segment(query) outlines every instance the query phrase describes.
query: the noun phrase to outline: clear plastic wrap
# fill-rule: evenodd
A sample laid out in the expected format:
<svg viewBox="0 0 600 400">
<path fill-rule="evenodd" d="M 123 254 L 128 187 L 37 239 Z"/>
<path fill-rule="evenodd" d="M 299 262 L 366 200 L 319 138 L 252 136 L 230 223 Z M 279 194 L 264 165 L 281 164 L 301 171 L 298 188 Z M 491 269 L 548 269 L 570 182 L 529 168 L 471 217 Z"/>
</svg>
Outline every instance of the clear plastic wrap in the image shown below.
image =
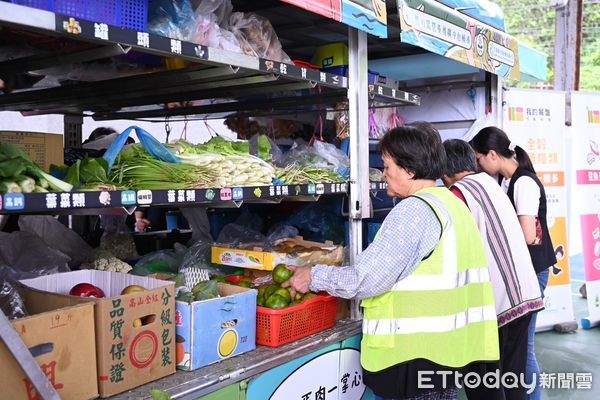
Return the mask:
<svg viewBox="0 0 600 400">
<path fill-rule="evenodd" d="M 18 225 L 21 231 L 29 232 L 38 236 L 47 244 L 51 247 L 60 251 L 71 258 L 69 265 L 71 267 L 76 267 L 84 263 L 94 261 L 94 253 L 92 248 L 76 233 L 73 230 L 69 229 L 52 216 L 28 216 L 24 215 L 19 217 Z"/>
<path fill-rule="evenodd" d="M 12 276 L 16 280 L 38 277 L 38 276 L 70 271 L 68 264 L 71 258 L 60 251 L 50 247 L 37 235 L 22 231 L 16 231 L 10 234 L 0 232 L 0 263 L 4 264 L 8 266 Z"/>
<path fill-rule="evenodd" d="M 231 15 L 230 22 L 230 29 L 239 41 L 243 53 L 255 57 L 287 63 L 292 62 L 289 56 L 283 51 L 282 46 L 269 20 L 263 17 L 253 13 L 244 13 L 236 12 Z"/>
<path fill-rule="evenodd" d="M 195 43 L 214 48 L 218 48 L 229 51 L 238 53 L 242 53 L 242 50 L 239 41 L 233 33 L 223 28 L 221 28 L 217 22 L 217 16 L 214 14 L 203 14 L 196 12 L 195 25 L 190 40 Z"/>
<path fill-rule="evenodd" d="M 148 27 L 149 32 L 162 36 L 180 40 L 190 40 L 195 25 L 194 14 L 190 0 L 156 0 L 150 3 Z"/>
<path fill-rule="evenodd" d="M 310 167 L 327 169 L 337 173 L 347 179 L 350 174 L 350 164 L 348 156 L 340 150 L 335 147 L 335 145 L 316 140 L 312 146 L 294 144 L 290 150 L 282 158 L 279 163 L 279 166 L 284 167 L 291 165 L 295 165 L 301 167 Z"/>
<path fill-rule="evenodd" d="M 383 174 L 381 170 L 374 168 L 369 168 L 369 181 L 372 182 L 379 182 L 383 181 Z"/>
<path fill-rule="evenodd" d="M 233 6 L 230 0 L 193 0 L 192 5 L 195 9 L 196 15 L 203 15 L 205 16 L 210 14 L 214 15 L 214 20 L 217 25 L 224 28 L 228 28 L 229 20 L 233 11 Z"/>
<path fill-rule="evenodd" d="M 249 139 L 249 144 L 250 154 L 258 157 L 266 161 L 271 161 L 276 163 L 283 157 L 283 153 L 275 141 L 266 135 L 262 134 L 256 134 Z"/>
<path fill-rule="evenodd" d="M 106 250 L 116 257 L 122 260 L 137 258 L 138 255 L 132 235 L 130 230 L 126 224 L 126 216 L 118 215 L 101 215 L 101 227 L 104 232 L 101 239 L 100 246 L 101 250 Z"/>
</svg>

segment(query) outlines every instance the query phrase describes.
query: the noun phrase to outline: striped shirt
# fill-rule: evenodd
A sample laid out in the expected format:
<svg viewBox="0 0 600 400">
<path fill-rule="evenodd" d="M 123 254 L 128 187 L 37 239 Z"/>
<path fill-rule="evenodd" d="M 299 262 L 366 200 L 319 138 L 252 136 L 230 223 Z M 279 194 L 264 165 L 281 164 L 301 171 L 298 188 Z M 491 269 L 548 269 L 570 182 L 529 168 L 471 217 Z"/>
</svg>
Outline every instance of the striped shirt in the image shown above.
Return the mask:
<svg viewBox="0 0 600 400">
<path fill-rule="evenodd" d="M 459 189 L 476 221 L 486 248 L 490 272 L 490 276 L 494 290 L 497 317 L 499 327 L 504 325 L 519 317 L 543 308 L 543 304 L 536 275 L 519 221 L 510 201 L 495 180 L 485 173 L 480 173 L 467 176 L 455 183 L 455 187 Z"/>
<path fill-rule="evenodd" d="M 309 288 L 313 291 L 325 291 L 336 297 L 364 299 L 376 296 L 390 290 L 394 284 L 411 274 L 421 260 L 430 255 L 437 245 L 441 235 L 441 225 L 435 213 L 427 203 L 416 197 L 408 197 L 395 206 L 385 219 L 381 228 L 381 234 L 370 244 L 366 250 L 357 256 L 355 264 L 351 266 L 335 267 L 324 265 L 318 265 L 312 268 L 311 273 L 312 282 Z"/>
</svg>

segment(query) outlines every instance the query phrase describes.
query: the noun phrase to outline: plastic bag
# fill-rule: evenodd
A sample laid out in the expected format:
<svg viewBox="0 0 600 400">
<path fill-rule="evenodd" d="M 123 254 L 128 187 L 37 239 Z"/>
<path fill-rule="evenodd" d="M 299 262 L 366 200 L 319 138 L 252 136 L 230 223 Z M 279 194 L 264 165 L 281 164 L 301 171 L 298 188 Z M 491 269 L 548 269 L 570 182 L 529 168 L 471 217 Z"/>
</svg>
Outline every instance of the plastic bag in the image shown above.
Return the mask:
<svg viewBox="0 0 600 400">
<path fill-rule="evenodd" d="M 171 163 L 180 163 L 180 160 L 169 150 L 161 143 L 145 130 L 137 126 L 130 126 L 115 138 L 104 154 L 103 157 L 108 163 L 109 172 L 112 167 L 118 155 L 124 147 L 128 138 L 132 131 L 134 130 L 141 144 L 146 151 L 156 159 Z"/>
<path fill-rule="evenodd" d="M 383 180 L 383 174 L 381 170 L 374 168 L 369 168 L 369 181 L 372 182 L 382 182 Z"/>
<path fill-rule="evenodd" d="M 130 228 L 126 224 L 126 215 L 100 215 L 100 227 L 104 232 L 105 235 L 112 234 L 130 234 L 131 232 Z"/>
<path fill-rule="evenodd" d="M 233 33 L 219 26 L 216 21 L 217 17 L 213 14 L 205 15 L 197 14 L 195 20 L 195 27 L 192 33 L 191 41 L 195 43 L 214 48 L 218 48 L 229 51 L 238 53 L 242 53 L 242 51 L 238 40 Z"/>
<path fill-rule="evenodd" d="M 266 241 L 266 237 L 258 231 L 245 225 L 241 225 L 236 223 L 231 223 L 225 225 L 221 231 L 217 240 L 218 243 L 234 244 L 240 244 L 263 243 Z"/>
<path fill-rule="evenodd" d="M 192 230 L 192 236 L 188 244 L 191 245 L 199 241 L 212 242 L 213 239 L 210 233 L 210 224 L 206 210 L 206 208 L 200 207 L 196 207 L 192 208 L 181 208 L 180 210 L 183 217 L 187 220 L 188 224 Z"/>
<path fill-rule="evenodd" d="M 133 272 L 134 274 L 143 276 L 155 273 L 166 273 L 177 272 L 182 261 L 183 254 L 177 253 L 173 250 L 161 250 L 144 255 L 136 264 Z"/>
<path fill-rule="evenodd" d="M 292 62 L 288 55 L 282 50 L 281 44 L 269 20 L 263 17 L 253 13 L 244 13 L 236 12 L 231 15 L 230 22 L 230 29 L 239 41 L 243 53 L 255 57 L 287 63 Z"/>
<path fill-rule="evenodd" d="M 10 234 L 0 232 L 0 263 L 7 265 L 12 271 L 12 277 L 16 280 L 33 278 L 44 275 L 70 271 L 68 264 L 71 258 L 60 251 L 50 247 L 37 235 L 22 231 L 16 231 Z"/>
<path fill-rule="evenodd" d="M 192 35 L 192 31 L 195 25 L 194 14 L 190 0 L 156 0 L 149 3 L 148 32 L 174 39 L 189 41 Z"/>
<path fill-rule="evenodd" d="M 126 224 L 126 216 L 118 215 L 101 215 L 100 218 L 101 223 L 100 225 L 104 232 L 100 241 L 100 249 L 105 250 L 109 252 L 116 257 L 122 260 L 136 258 L 139 256 L 136 249 L 134 241 L 129 228 Z"/>
<path fill-rule="evenodd" d="M 300 167 L 308 167 L 328 169 L 341 175 L 343 178 L 348 179 L 350 174 L 350 164 L 348 156 L 334 145 L 316 140 L 312 146 L 294 144 L 288 153 L 285 154 L 280 161 L 279 166 L 284 167 L 290 165 L 296 165 Z"/>
<path fill-rule="evenodd" d="M 21 295 L 17 289 L 17 284 L 15 281 L 8 277 L 8 273 L 5 266 L 0 266 L 0 310 L 6 315 L 9 320 L 26 317 L 28 313 L 26 309 L 25 304 Z"/>
<path fill-rule="evenodd" d="M 47 244 L 51 247 L 57 249 L 71 258 L 68 266 L 75 267 L 87 262 L 94 261 L 94 253 L 92 248 L 76 233 L 62 224 L 56 219 L 50 216 L 20 216 L 18 222 L 21 231 L 29 232 L 38 236 Z"/>
<path fill-rule="evenodd" d="M 299 232 L 297 228 L 288 224 L 280 224 L 273 227 L 270 231 L 267 237 L 267 242 L 271 245 L 275 244 L 277 241 L 286 238 L 290 238 L 294 237 L 299 236 Z"/>
<path fill-rule="evenodd" d="M 283 157 L 283 153 L 275 141 L 266 135 L 262 134 L 256 134 L 249 139 L 249 149 L 251 154 L 260 158 L 266 161 L 272 161 L 276 163 Z"/>
<path fill-rule="evenodd" d="M 196 15 L 206 15 L 213 14 L 215 17 L 215 21 L 220 27 L 227 28 L 229 24 L 229 20 L 232 14 L 233 10 L 233 6 L 230 0 L 192 0 L 192 5 L 195 9 Z"/>
<path fill-rule="evenodd" d="M 211 266 L 211 242 L 202 241 L 198 241 L 187 250 L 183 256 L 179 269 L 180 271 L 189 268 L 209 269 Z"/>
<path fill-rule="evenodd" d="M 306 240 L 312 240 L 320 242 L 330 240 L 336 243 L 343 243 L 345 239 L 344 219 L 335 213 L 339 212 L 333 204 L 320 204 L 314 203 L 308 205 L 296 213 L 287 220 L 287 223 L 298 228 Z"/>
</svg>

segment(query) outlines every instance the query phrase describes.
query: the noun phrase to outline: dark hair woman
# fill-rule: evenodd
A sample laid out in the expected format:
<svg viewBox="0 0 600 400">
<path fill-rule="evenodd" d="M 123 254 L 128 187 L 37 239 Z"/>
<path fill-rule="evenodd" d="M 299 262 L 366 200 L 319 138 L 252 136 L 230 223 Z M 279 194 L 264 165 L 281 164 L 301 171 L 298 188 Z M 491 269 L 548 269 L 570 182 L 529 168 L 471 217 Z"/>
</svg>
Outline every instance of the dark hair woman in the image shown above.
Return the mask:
<svg viewBox="0 0 600 400">
<path fill-rule="evenodd" d="M 312 267 L 289 267 L 296 272 L 284 285 L 302 293 L 309 291 L 326 291 L 337 297 L 361 299 L 364 312 L 361 357 L 365 384 L 383 398 L 456 399 L 456 386 L 434 371 L 455 371 L 475 362 L 498 360 L 498 336 L 493 294 L 484 247 L 475 222 L 467 208 L 446 188 L 436 186 L 436 180 L 442 177 L 446 154 L 437 130 L 417 126 L 396 128 L 388 132 L 379 143 L 383 161 L 388 194 L 402 199 L 387 216 L 373 243 L 357 257 L 354 265 L 339 267 L 320 265 Z"/>
<path fill-rule="evenodd" d="M 537 274 L 541 292 L 543 293 L 547 284 L 549 275 L 548 268 L 557 263 L 547 224 L 547 206 L 545 190 L 541 182 L 536 175 L 530 159 L 525 150 L 511 141 L 503 130 L 495 127 L 487 127 L 478 132 L 470 143 L 476 153 L 477 160 L 481 169 L 491 175 L 498 175 L 501 179 L 501 186 L 511 201 L 515 209 L 526 240 L 534 268 Z M 536 319 L 536 313 L 531 320 L 529 329 L 528 360 L 526 373 L 530 383 L 534 381 L 533 375 L 539 375 L 539 366 L 535 355 L 534 342 Z M 528 399 L 539 400 L 541 395 L 538 385 L 534 391 Z"/>
</svg>

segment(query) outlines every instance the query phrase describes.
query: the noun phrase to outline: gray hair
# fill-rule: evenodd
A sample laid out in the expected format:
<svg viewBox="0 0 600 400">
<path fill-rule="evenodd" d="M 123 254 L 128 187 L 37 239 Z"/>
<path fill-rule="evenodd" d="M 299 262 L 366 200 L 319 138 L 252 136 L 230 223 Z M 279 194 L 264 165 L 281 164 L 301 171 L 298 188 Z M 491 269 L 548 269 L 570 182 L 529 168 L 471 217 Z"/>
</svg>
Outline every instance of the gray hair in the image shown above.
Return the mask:
<svg viewBox="0 0 600 400">
<path fill-rule="evenodd" d="M 467 142 L 459 139 L 450 139 L 443 142 L 446 154 L 446 162 L 444 170 L 444 175 L 451 177 L 462 172 L 474 172 L 478 170 L 476 155 L 474 151 Z"/>
</svg>

